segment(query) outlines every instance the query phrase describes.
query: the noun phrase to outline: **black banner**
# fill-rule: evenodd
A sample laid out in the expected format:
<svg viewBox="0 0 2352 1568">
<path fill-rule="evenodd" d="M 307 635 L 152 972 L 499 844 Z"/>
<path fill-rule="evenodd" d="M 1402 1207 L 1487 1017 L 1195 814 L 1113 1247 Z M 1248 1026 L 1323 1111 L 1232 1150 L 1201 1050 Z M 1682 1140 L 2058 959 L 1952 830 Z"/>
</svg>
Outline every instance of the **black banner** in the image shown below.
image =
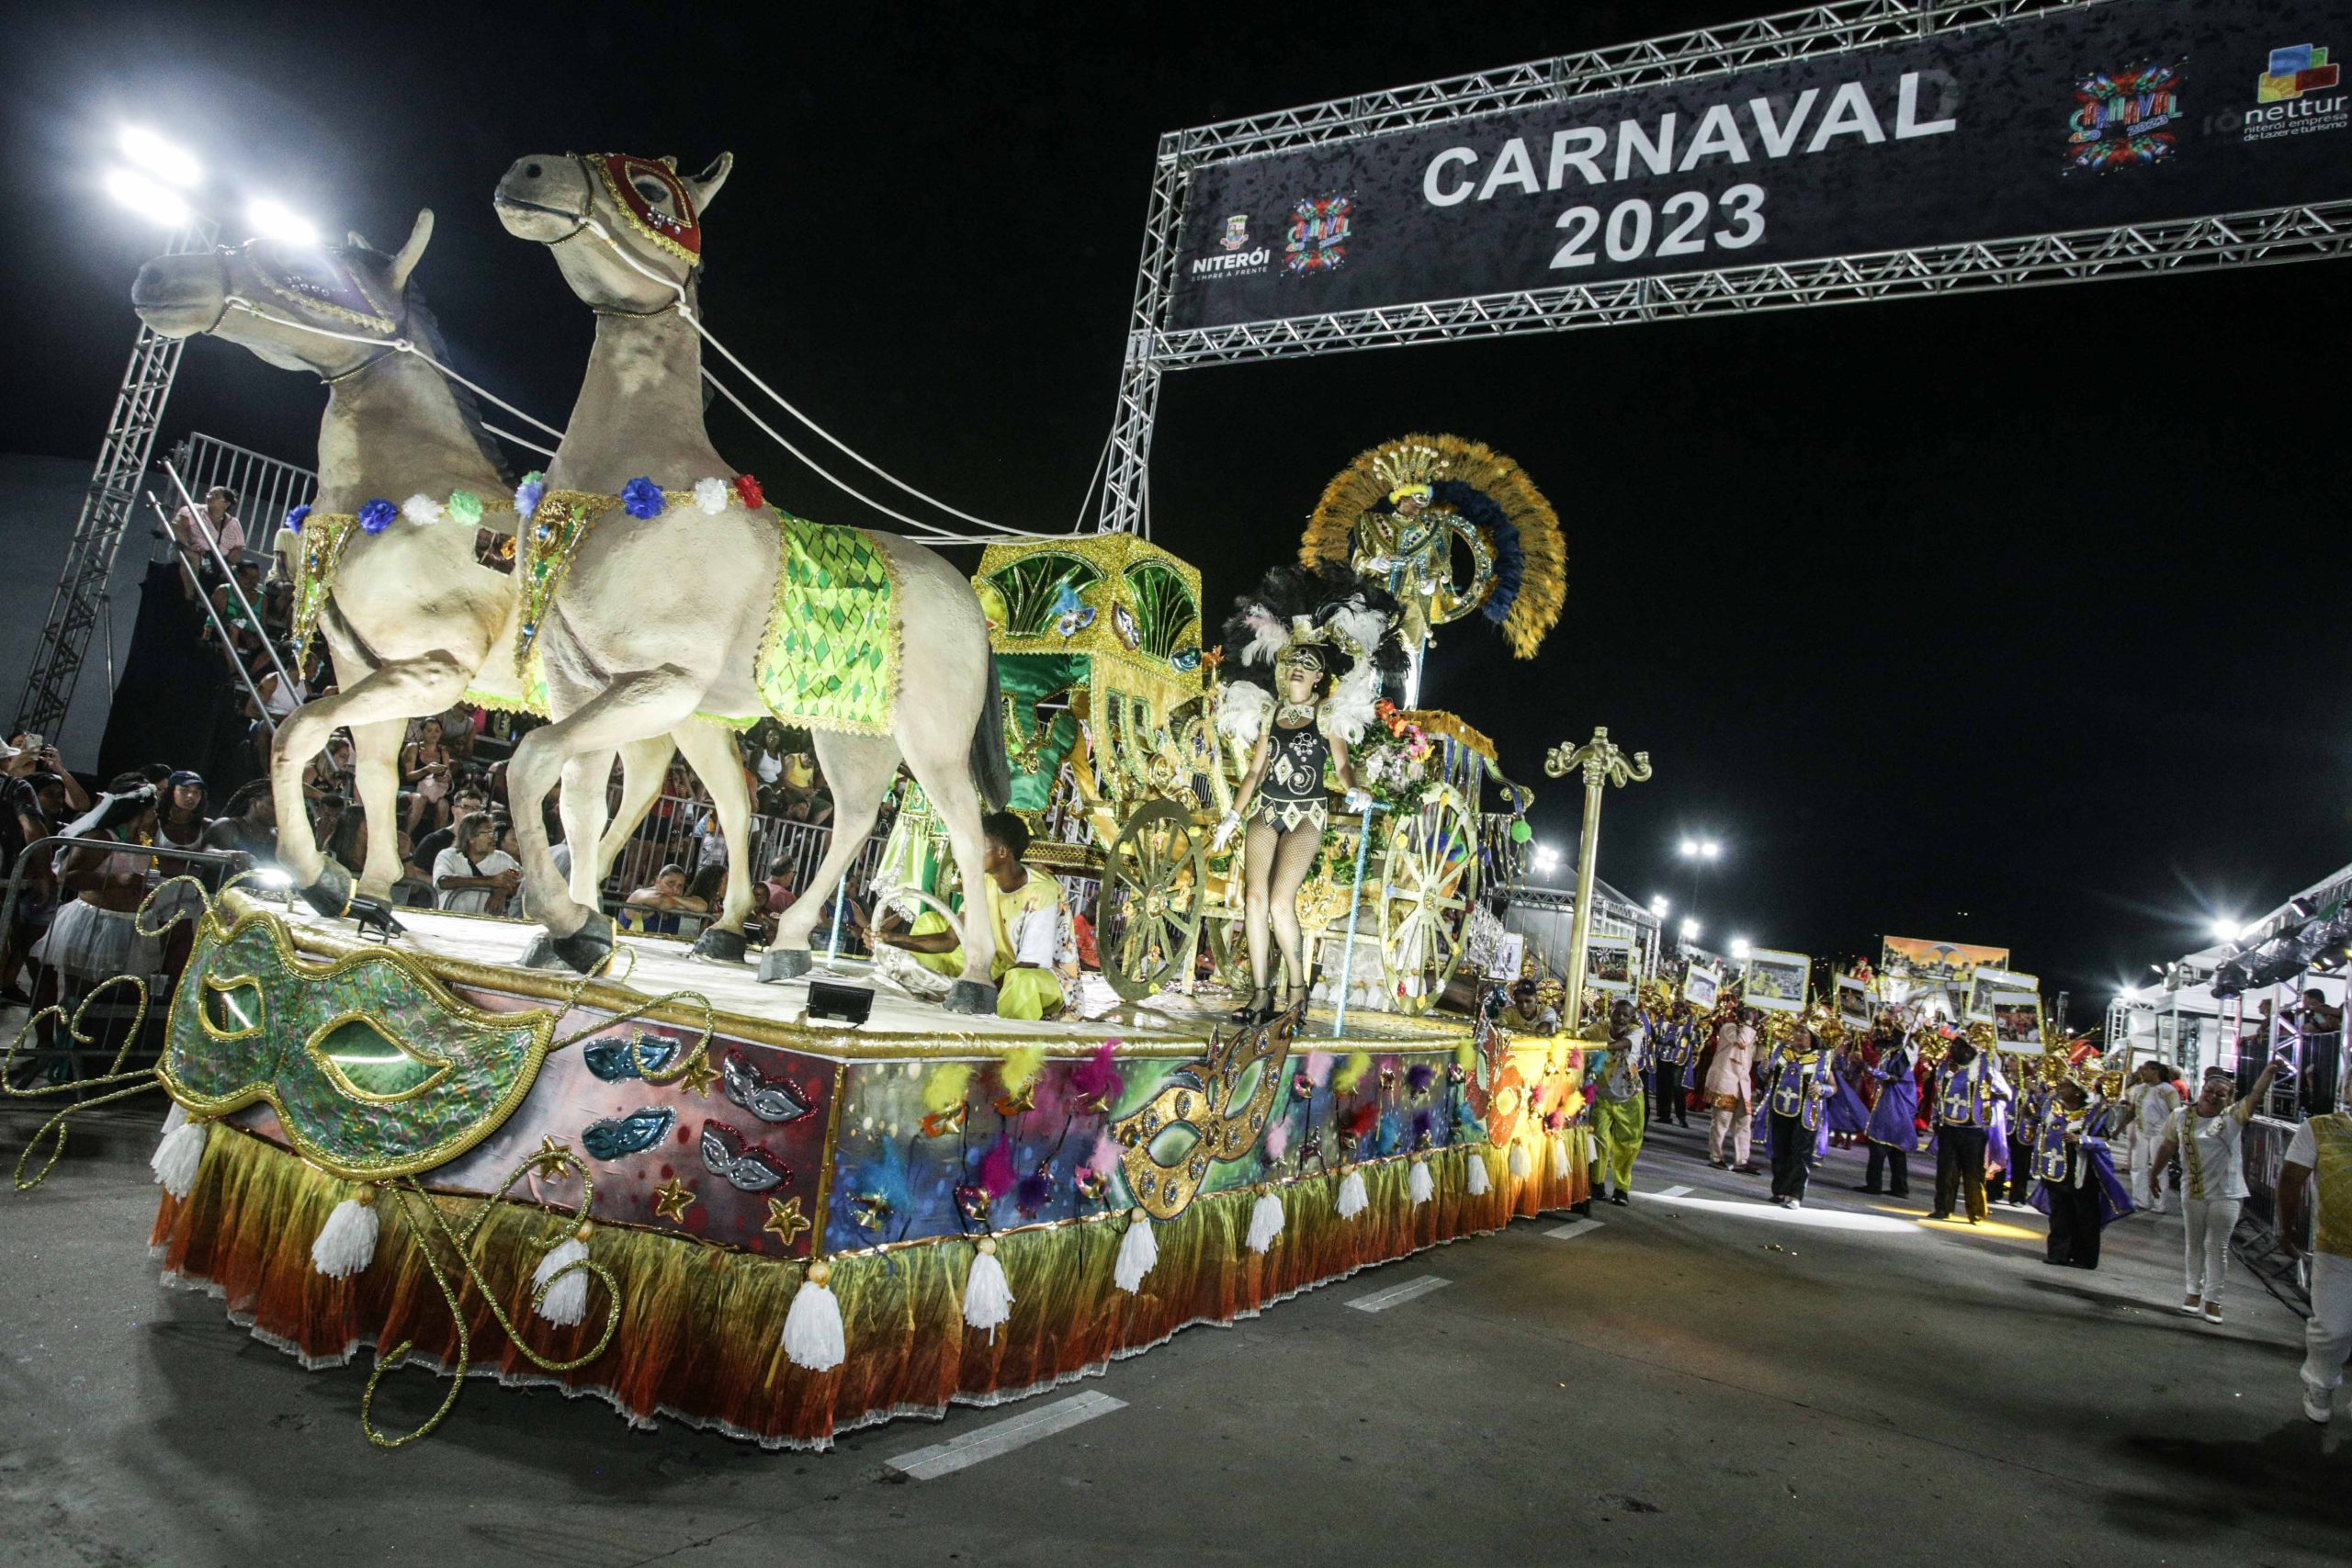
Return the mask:
<svg viewBox="0 0 2352 1568">
<path fill-rule="evenodd" d="M 2155 221 L 2352 197 L 2352 86 L 2341 82 L 2337 61 L 2352 47 L 2352 0 L 2117 0 L 2111 4 L 1746 71 L 1204 167 L 1193 176 L 1179 247 L 1170 322 L 1178 330 L 1669 274 Z"/>
</svg>

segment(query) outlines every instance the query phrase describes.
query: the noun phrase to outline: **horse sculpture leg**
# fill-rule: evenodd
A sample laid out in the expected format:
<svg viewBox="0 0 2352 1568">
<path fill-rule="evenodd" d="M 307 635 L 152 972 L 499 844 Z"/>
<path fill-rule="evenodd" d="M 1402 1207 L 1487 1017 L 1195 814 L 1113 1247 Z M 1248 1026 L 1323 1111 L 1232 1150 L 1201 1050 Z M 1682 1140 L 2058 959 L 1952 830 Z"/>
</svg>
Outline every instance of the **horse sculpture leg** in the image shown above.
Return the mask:
<svg viewBox="0 0 2352 1568">
<path fill-rule="evenodd" d="M 693 946 L 696 955 L 729 962 L 741 962 L 747 948 L 742 931 L 757 874 L 752 862 L 750 791 L 742 761 L 730 730 L 710 720 L 695 720 L 679 728 L 672 738 L 709 792 L 729 865 L 724 906 L 720 918 L 703 931 Z"/>
<path fill-rule="evenodd" d="M 406 729 L 405 720 L 396 718 L 352 727 L 355 782 L 368 830 L 365 867 L 360 868 L 359 892 L 369 897 L 387 897 L 402 871 L 399 847 L 398 760 Z"/>
<path fill-rule="evenodd" d="M 462 694 L 469 671 L 445 654 L 434 654 L 385 665 L 368 671 L 336 694 L 307 702 L 281 723 L 275 739 L 271 773 L 277 821 L 280 862 L 315 909 L 333 915 L 342 913 L 353 889 L 348 873 L 326 861 L 311 832 L 301 786 L 302 769 L 322 750 L 334 728 L 350 727 L 356 735 L 360 728 L 446 710 Z M 389 813 L 381 818 L 369 816 L 371 843 L 380 836 L 397 846 L 398 821 Z M 338 648 L 337 672 L 356 667 L 356 658 L 345 658 Z"/>
<path fill-rule="evenodd" d="M 572 888 L 576 900 L 593 907 L 613 865 L 646 816 L 666 782 L 670 759 L 674 747 L 670 737 L 652 737 L 619 748 L 622 776 L 622 798 L 595 844 L 592 876 L 583 885 L 577 844 L 574 849 Z"/>
<path fill-rule="evenodd" d="M 794 903 L 778 919 L 775 933 L 761 962 L 760 979 L 769 982 L 789 980 L 807 974 L 812 963 L 809 948 L 811 933 L 842 877 L 845 875 L 870 834 L 882 798 L 895 774 L 899 758 L 897 746 L 888 739 L 819 730 L 812 736 L 820 768 L 833 794 L 835 812 L 826 854 Z"/>
<path fill-rule="evenodd" d="M 609 749 L 578 755 L 569 760 L 563 768 L 558 805 L 566 843 L 571 849 L 570 893 L 573 900 L 593 909 L 598 906 L 602 870 L 595 853 L 582 854 L 582 845 L 600 846 L 606 830 L 609 784 L 616 752 Z"/>
<path fill-rule="evenodd" d="M 518 745 L 508 770 L 509 800 L 524 854 L 524 872 L 530 905 L 548 929 L 553 953 L 578 973 L 594 973 L 610 953 L 613 939 L 609 923 L 594 920 L 594 909 L 572 898 L 552 859 L 541 814 L 544 800 L 572 756 L 673 732 L 689 718 L 707 682 L 673 667 L 619 676 L 566 716 L 530 731 Z M 549 657 L 550 680 L 556 678 L 556 662 Z"/>
<path fill-rule="evenodd" d="M 970 773 L 970 728 L 966 726 L 962 734 L 946 737 L 901 736 L 909 750 L 908 766 L 945 827 L 966 896 L 963 937 L 964 968 L 945 1005 L 951 1012 L 994 1013 L 997 997 L 993 968 L 997 955 L 995 928 L 981 894 L 986 877 L 980 799 Z"/>
</svg>

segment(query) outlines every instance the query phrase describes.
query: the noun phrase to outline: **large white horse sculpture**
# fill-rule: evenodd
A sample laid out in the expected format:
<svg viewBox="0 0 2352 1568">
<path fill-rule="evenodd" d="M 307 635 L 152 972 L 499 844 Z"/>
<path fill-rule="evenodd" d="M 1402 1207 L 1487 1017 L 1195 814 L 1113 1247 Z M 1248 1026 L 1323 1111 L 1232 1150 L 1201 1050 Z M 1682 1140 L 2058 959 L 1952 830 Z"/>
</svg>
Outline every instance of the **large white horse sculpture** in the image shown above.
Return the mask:
<svg viewBox="0 0 2352 1568">
<path fill-rule="evenodd" d="M 710 446 L 703 418 L 700 339 L 684 310 L 695 310 L 704 214 L 732 166 L 725 154 L 698 178 L 677 175 L 673 161 L 565 153 L 519 159 L 496 188 L 496 210 L 512 233 L 548 246 L 566 281 L 597 316 L 594 346 L 571 420 L 547 477 L 551 502 L 526 530 L 526 551 L 556 552 L 555 585 L 536 624 L 526 597 L 525 630 L 543 655 L 554 722 L 526 736 L 509 769 L 509 789 L 526 851 L 526 882 L 564 961 L 583 969 L 601 962 L 612 934 L 583 905 L 563 898 L 536 819 L 536 804 L 571 756 L 668 730 L 697 712 L 746 723 L 769 714 L 808 726 L 836 806 L 831 850 L 762 956 L 760 978 L 775 982 L 808 972 L 811 928 L 870 830 L 901 757 L 944 821 L 966 888 L 982 886 L 982 797 L 1000 804 L 1008 784 L 985 617 L 963 573 L 933 552 L 889 534 L 814 530 L 764 508 Z M 882 702 L 864 723 L 811 711 L 814 691 L 781 691 L 763 653 L 807 634 L 803 584 L 823 578 L 835 608 L 887 610 L 891 642 L 881 661 Z M 953 1011 L 992 1011 L 993 930 L 985 917 L 964 922 L 965 967 L 946 1003 Z M 859 601 L 806 555 L 813 545 L 855 552 L 884 586 Z M 752 880 L 741 874 L 730 882 L 730 898 Z"/>
<path fill-rule="evenodd" d="M 330 390 L 319 437 L 320 484 L 297 553 L 298 620 L 315 618 L 334 658 L 340 691 L 304 704 L 279 726 L 272 767 L 281 863 L 317 908 L 340 914 L 353 895 L 352 874 L 321 852 L 308 819 L 300 773 L 338 726 L 352 729 L 356 785 L 370 829 L 357 892 L 381 897 L 398 876 L 398 753 L 407 719 L 444 712 L 469 692 L 508 705 L 525 705 L 521 682 L 505 649 L 517 596 L 514 577 L 476 560 L 476 525 L 512 531 L 511 487 L 468 400 L 431 365 L 395 345 L 412 342 L 447 362 L 437 327 L 410 282 L 434 227 L 426 209 L 397 254 L 384 255 L 354 233 L 345 248 L 278 246 L 265 242 L 155 258 L 133 283 L 133 306 L 150 328 L 168 337 L 209 333 L 238 344 L 273 366 L 317 374 Z M 673 742 L 655 735 L 623 750 L 624 800 L 611 834 L 605 834 L 610 751 L 593 788 L 568 793 L 563 802 L 570 841 L 598 848 L 574 859 L 574 893 L 593 901 L 602 874 L 660 790 Z M 441 507 L 447 520 L 425 525 L 402 514 L 377 531 L 355 524 L 371 500 L 401 506 L 420 494 Z M 725 732 L 696 722 L 720 752 Z"/>
</svg>

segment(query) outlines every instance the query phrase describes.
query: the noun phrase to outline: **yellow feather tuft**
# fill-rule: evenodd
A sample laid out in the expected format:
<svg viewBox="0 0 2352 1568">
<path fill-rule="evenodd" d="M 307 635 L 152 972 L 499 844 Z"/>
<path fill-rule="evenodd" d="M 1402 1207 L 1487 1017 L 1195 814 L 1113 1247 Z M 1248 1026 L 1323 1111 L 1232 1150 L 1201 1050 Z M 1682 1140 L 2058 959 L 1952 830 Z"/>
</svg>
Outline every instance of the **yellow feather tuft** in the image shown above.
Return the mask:
<svg viewBox="0 0 2352 1568">
<path fill-rule="evenodd" d="M 934 1114 L 948 1112 L 964 1102 L 973 1069 L 968 1063 L 947 1063 L 933 1066 L 926 1075 L 922 1100 L 926 1111 Z"/>
<path fill-rule="evenodd" d="M 1348 1055 L 1333 1073 L 1331 1082 L 1335 1092 L 1345 1093 L 1352 1091 L 1370 1071 L 1372 1059 L 1368 1053 L 1355 1052 Z"/>
<path fill-rule="evenodd" d="M 1019 1045 L 1008 1049 L 999 1070 L 1000 1080 L 1008 1096 L 1017 1099 L 1034 1083 L 1043 1069 L 1046 1054 L 1043 1045 Z"/>
</svg>

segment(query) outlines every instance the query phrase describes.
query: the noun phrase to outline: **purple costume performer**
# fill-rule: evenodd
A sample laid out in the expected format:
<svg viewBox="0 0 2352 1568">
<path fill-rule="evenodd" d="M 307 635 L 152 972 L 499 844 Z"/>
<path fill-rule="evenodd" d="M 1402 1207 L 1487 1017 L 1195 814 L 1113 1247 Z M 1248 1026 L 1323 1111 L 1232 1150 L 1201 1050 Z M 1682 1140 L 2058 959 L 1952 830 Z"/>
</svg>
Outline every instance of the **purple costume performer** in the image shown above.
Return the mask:
<svg viewBox="0 0 2352 1568">
<path fill-rule="evenodd" d="M 1865 1129 L 1870 1144 L 1866 1179 L 1860 1190 L 1907 1197 L 1907 1156 L 1917 1147 L 1917 1089 L 1914 1070 L 1915 1056 L 1907 1041 L 1883 1050 L 1877 1066 L 1870 1071 L 1882 1086 Z M 1882 1175 L 1891 1175 L 1891 1186 L 1882 1184 Z"/>
<path fill-rule="evenodd" d="M 1830 1134 L 1859 1137 L 1866 1133 L 1871 1112 L 1852 1081 L 1851 1073 L 1863 1070 L 1857 1057 L 1849 1067 L 1848 1058 L 1841 1055 L 1834 1058 L 1835 1091 L 1826 1108 L 1826 1123 Z"/>
<path fill-rule="evenodd" d="M 2051 1219 L 2046 1262 L 2095 1269 L 2098 1264 L 2103 1227 L 2134 1211 L 2128 1190 L 2116 1172 L 2107 1142 L 2107 1109 L 2095 1100 L 2071 1110 L 2054 1093 L 2047 1101 L 2037 1133 L 2035 1166 L 2038 1179 L 2030 1202 Z"/>
<path fill-rule="evenodd" d="M 1764 1104 L 1770 1120 L 1772 1195 L 1777 1201 L 1792 1205 L 1802 1201 L 1812 1168 L 1826 1145 L 1830 1129 L 1825 1107 L 1839 1089 L 1833 1054 L 1819 1048 L 1806 1052 L 1786 1051 L 1775 1062 Z"/>
</svg>

